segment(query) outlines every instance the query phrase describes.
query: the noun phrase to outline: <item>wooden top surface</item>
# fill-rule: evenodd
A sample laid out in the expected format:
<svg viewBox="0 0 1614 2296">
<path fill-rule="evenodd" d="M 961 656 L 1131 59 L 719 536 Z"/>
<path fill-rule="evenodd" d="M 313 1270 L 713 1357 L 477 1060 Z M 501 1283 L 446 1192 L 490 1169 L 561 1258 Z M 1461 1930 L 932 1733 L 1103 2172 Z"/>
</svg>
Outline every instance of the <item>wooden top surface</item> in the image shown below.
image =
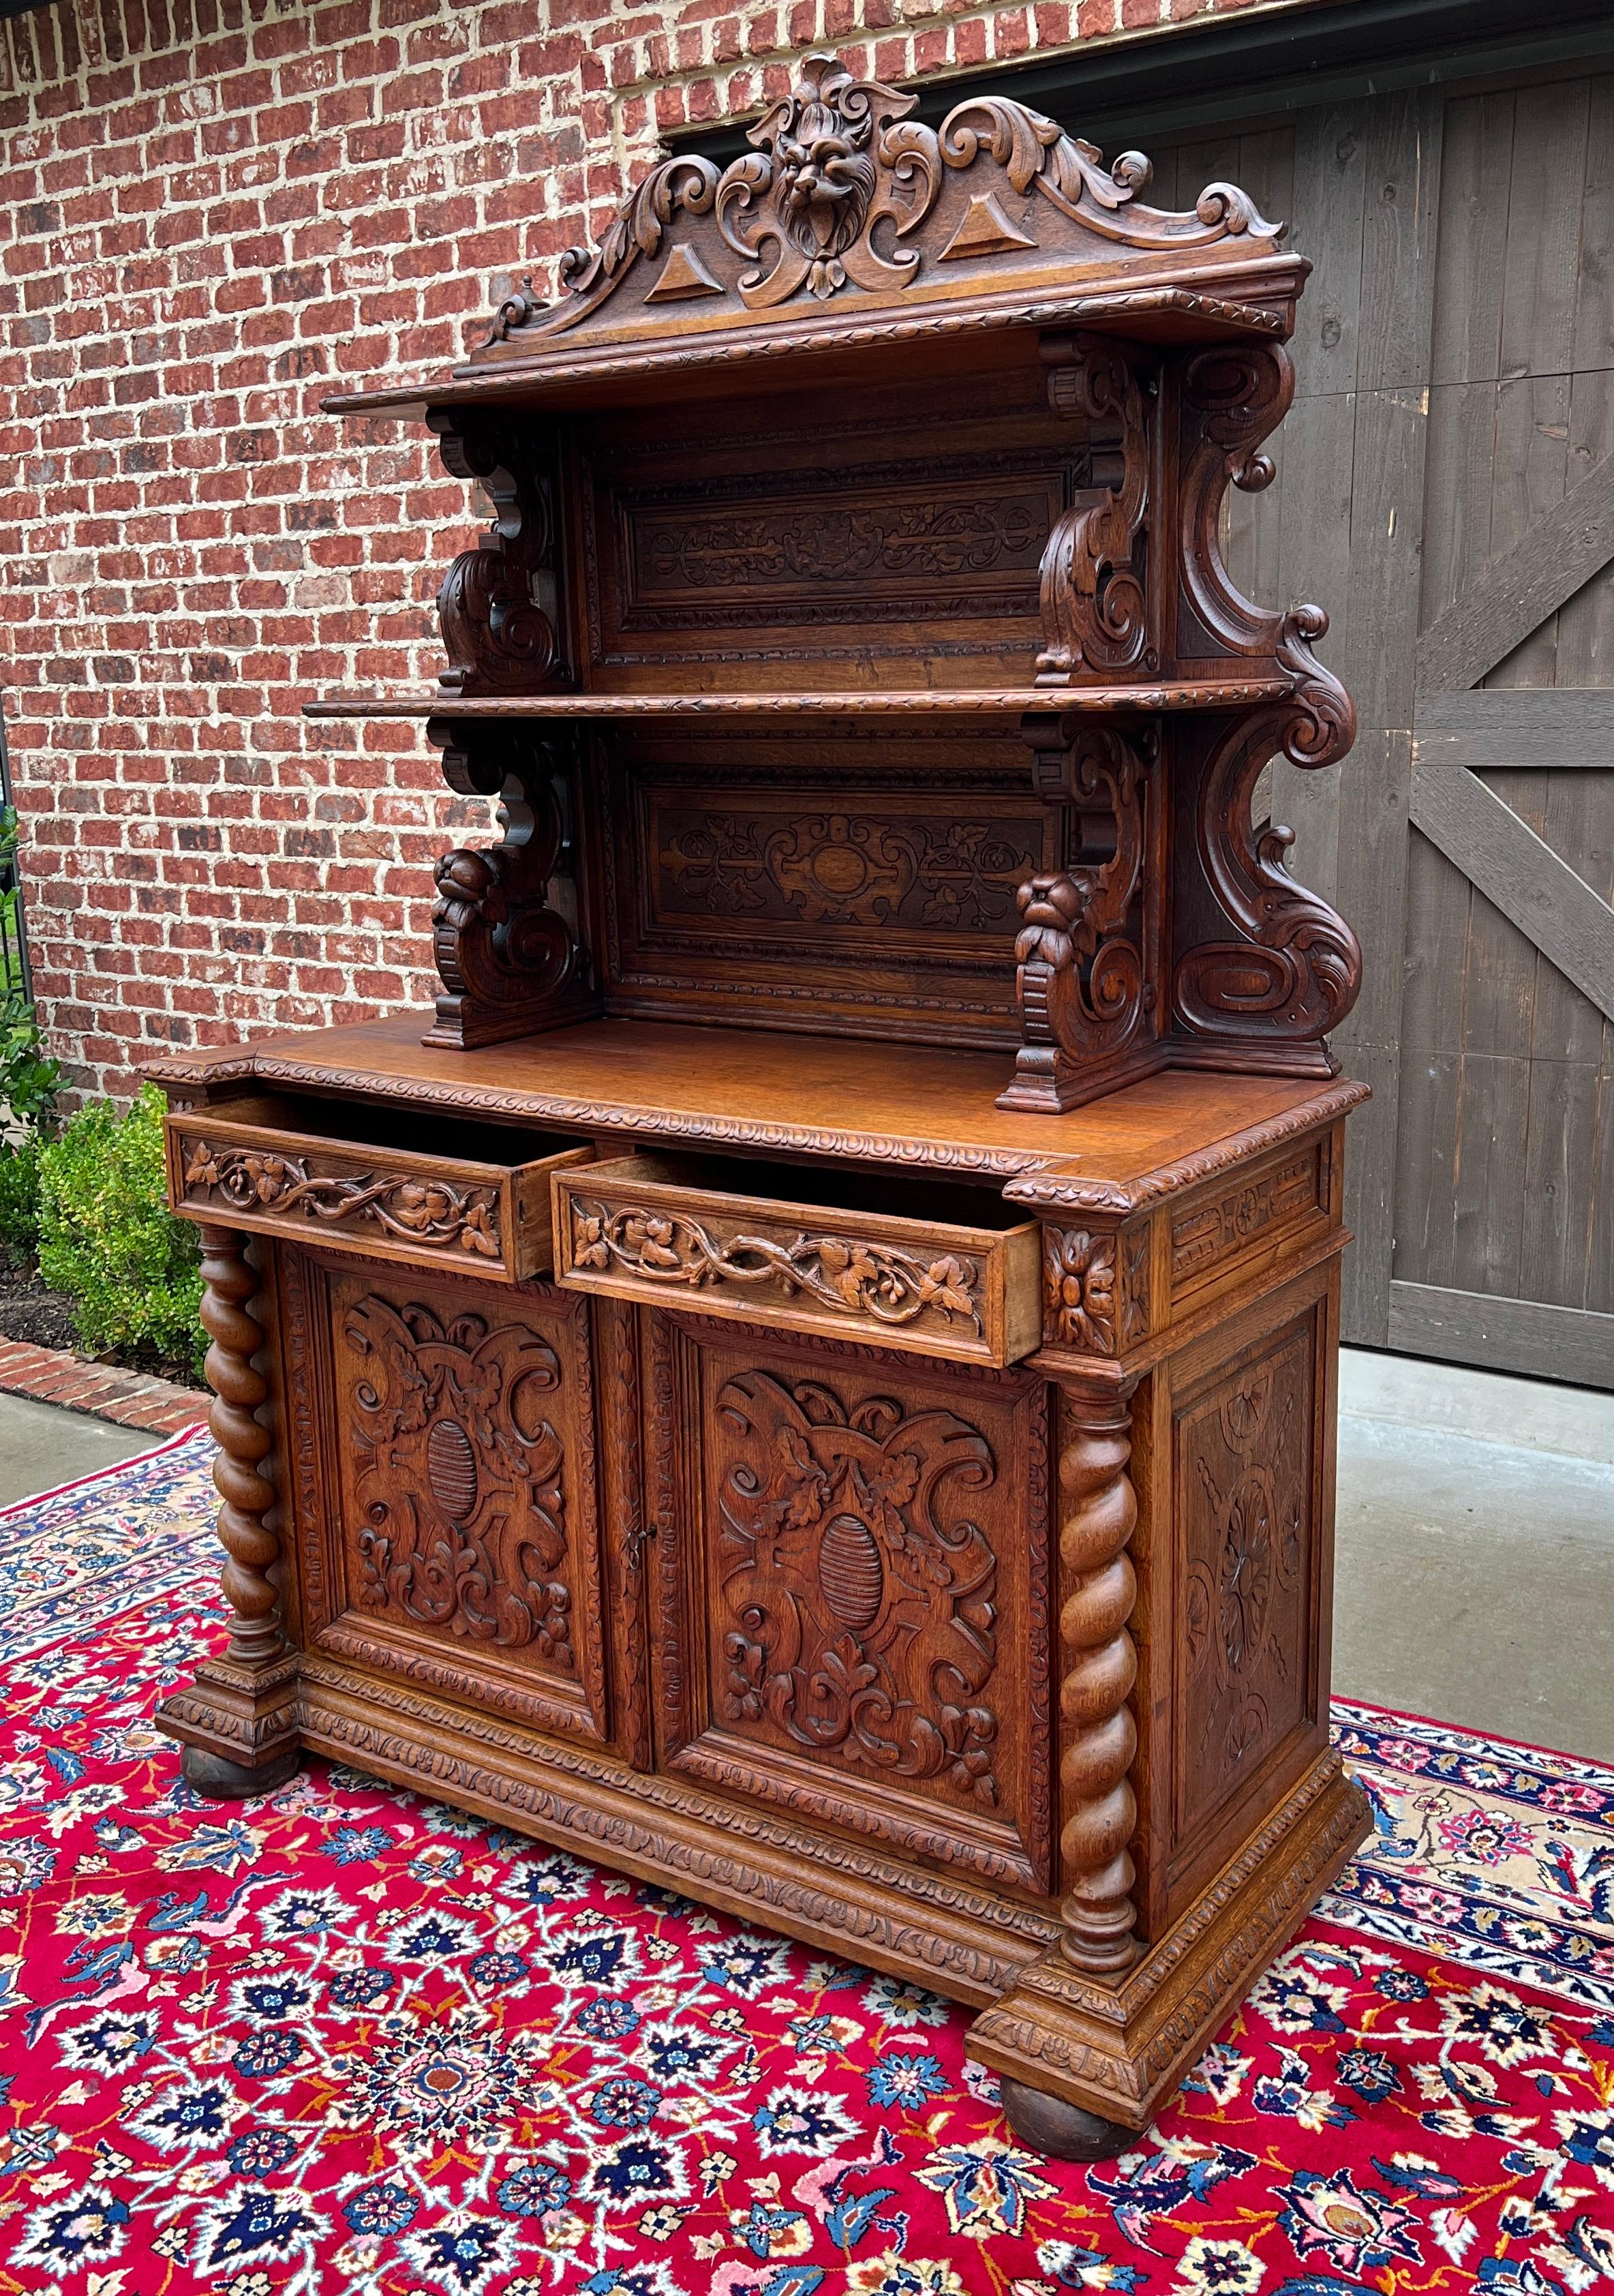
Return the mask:
<svg viewBox="0 0 1614 2296">
<path fill-rule="evenodd" d="M 159 1061 L 145 1072 L 170 1087 L 248 1081 L 532 1125 L 868 1165 L 894 1161 L 952 1177 L 1007 1182 L 1016 1201 L 1123 1215 L 1336 1117 L 1368 1095 L 1364 1086 L 1184 1070 L 1164 1072 L 1063 1116 L 1028 1116 L 995 1106 L 1011 1072 L 1005 1056 L 824 1037 L 609 1020 L 470 1052 L 422 1045 L 430 1014 L 409 1012 L 362 1026 L 269 1037 Z"/>
</svg>

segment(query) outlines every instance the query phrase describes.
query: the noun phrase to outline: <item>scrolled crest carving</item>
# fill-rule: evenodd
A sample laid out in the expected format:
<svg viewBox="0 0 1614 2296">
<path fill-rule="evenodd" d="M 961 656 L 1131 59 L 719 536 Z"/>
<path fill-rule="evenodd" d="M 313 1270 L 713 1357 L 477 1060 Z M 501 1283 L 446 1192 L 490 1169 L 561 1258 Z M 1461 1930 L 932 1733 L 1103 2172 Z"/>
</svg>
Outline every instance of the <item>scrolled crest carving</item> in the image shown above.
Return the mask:
<svg viewBox="0 0 1614 2296">
<path fill-rule="evenodd" d="M 898 241 L 929 214 L 940 183 L 939 153 L 935 132 L 908 119 L 918 100 L 876 81 L 856 78 L 836 57 L 814 53 L 804 60 L 797 86 L 748 132 L 756 152 L 730 164 L 716 188 L 717 224 L 728 246 L 753 266 L 739 278 L 738 291 L 748 308 L 767 308 L 803 289 L 824 300 L 850 280 L 865 288 L 906 284 L 919 271 L 918 253 L 897 246 L 889 257 L 875 246 L 876 226 L 888 218 Z M 762 252 L 770 244 L 778 251 L 770 264 Z"/>
<path fill-rule="evenodd" d="M 639 264 L 661 264 L 643 299 L 651 307 L 697 299 L 729 300 L 735 317 L 777 309 L 799 298 L 823 303 L 847 290 L 889 297 L 914 285 L 929 262 L 981 260 L 1028 250 L 1093 262 L 1110 247 L 1145 254 L 1195 253 L 1233 239 L 1274 253 L 1282 235 L 1233 184 L 1209 184 L 1189 211 L 1169 214 L 1143 203 L 1153 171 L 1143 154 L 1127 151 L 1107 168 L 1099 151 L 1043 115 L 1005 97 L 978 97 L 957 106 L 937 131 L 914 118 L 917 98 L 856 73 L 835 53 L 815 53 L 804 57 L 793 85 L 747 132 L 751 148 L 722 170 L 694 154 L 659 161 L 624 203 L 595 249 L 572 248 L 561 260 L 560 304 L 547 310 L 524 288 L 504 299 L 478 357 L 500 358 L 569 330 L 607 299 Z M 926 234 L 950 172 L 972 173 L 981 187 L 962 223 L 950 208 Z M 1034 209 L 1045 202 L 1046 248 Z"/>
</svg>

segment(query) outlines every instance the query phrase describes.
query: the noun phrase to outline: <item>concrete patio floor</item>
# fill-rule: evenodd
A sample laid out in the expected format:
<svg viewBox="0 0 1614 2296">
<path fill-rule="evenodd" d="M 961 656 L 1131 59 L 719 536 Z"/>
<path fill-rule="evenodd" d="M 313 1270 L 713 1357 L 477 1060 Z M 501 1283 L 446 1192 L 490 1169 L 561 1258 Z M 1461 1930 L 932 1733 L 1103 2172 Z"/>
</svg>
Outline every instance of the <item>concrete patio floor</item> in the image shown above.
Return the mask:
<svg viewBox="0 0 1614 2296">
<path fill-rule="evenodd" d="M 1614 1763 L 1614 1397 L 1397 1357 L 1348 1349 L 1342 1357 L 1333 1686 L 1336 1693 Z M 53 1406 L 0 1395 L 0 1504 L 61 1484 L 152 1447 L 148 1436 Z"/>
</svg>

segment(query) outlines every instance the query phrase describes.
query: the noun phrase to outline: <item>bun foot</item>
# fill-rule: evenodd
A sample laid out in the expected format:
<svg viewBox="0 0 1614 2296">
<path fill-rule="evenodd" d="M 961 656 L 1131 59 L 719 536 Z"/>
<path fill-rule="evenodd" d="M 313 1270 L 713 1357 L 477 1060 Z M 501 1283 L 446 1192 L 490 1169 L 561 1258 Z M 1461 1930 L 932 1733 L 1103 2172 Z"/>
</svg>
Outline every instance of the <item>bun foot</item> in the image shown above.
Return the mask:
<svg viewBox="0 0 1614 2296">
<path fill-rule="evenodd" d="M 1092 2113 L 1005 2076 L 1000 2079 L 1002 2108 L 1012 2131 L 1036 2151 L 1053 2159 L 1089 2163 L 1111 2159 L 1139 2144 L 1143 2132 Z"/>
<path fill-rule="evenodd" d="M 267 1794 L 287 1781 L 301 1767 L 301 1748 L 294 1740 L 256 1767 L 244 1767 L 195 1745 L 185 1745 L 182 1751 L 180 1768 L 184 1780 L 201 1795 L 210 1800 L 238 1800 Z"/>
</svg>

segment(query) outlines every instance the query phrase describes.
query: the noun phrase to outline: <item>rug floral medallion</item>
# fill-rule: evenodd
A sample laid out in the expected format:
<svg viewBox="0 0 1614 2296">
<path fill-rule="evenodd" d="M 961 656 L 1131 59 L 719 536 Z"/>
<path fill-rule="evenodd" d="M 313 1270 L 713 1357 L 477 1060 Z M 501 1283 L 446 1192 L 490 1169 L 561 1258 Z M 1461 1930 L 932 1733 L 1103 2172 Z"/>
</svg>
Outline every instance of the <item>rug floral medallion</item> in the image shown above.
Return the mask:
<svg viewBox="0 0 1614 2296">
<path fill-rule="evenodd" d="M 1566 2296 L 1614 2284 L 1614 1771 L 1356 1706 L 1336 1710 L 1339 1740 L 1374 1801 L 1376 1839 L 1200 2062 L 1178 2100 L 1123 2159 L 1087 2169 L 1044 2162 L 1007 2131 L 991 2077 L 965 2061 L 966 2011 L 354 1773 L 317 1762 L 273 1797 L 228 1809 L 198 1802 L 149 1717 L 219 1629 L 208 1439 L 196 1437 L 0 1519 L 4 1755 L 0 1804 L 0 2290 L 37 2296 L 1052 2296 L 1062 2290 L 1327 2296 L 1358 2288 Z"/>
</svg>

